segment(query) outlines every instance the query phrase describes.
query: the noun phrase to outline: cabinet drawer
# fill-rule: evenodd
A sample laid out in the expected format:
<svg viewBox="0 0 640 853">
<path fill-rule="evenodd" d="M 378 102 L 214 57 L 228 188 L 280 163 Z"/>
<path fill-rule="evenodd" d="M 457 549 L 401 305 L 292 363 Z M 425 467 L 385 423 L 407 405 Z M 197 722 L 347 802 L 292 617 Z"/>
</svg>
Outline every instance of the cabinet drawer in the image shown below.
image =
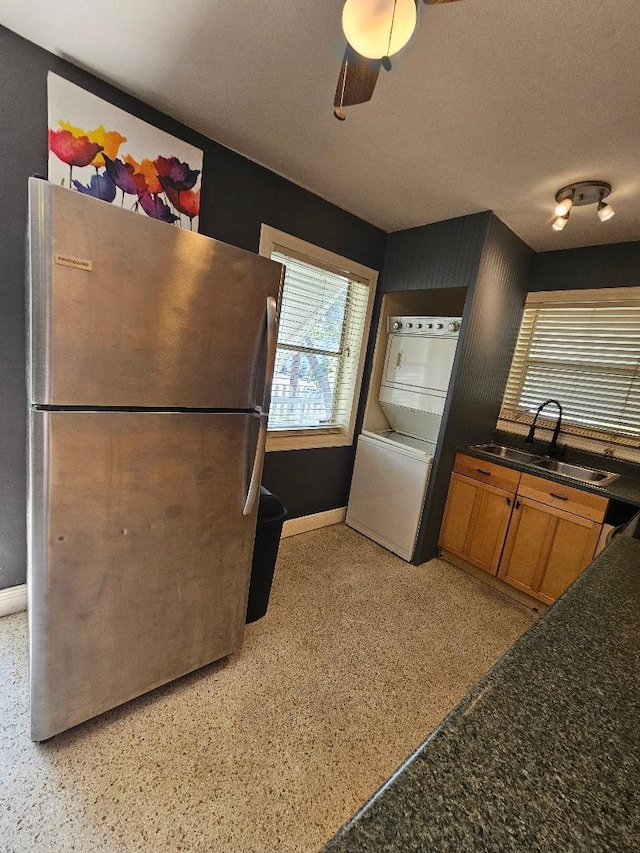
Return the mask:
<svg viewBox="0 0 640 853">
<path fill-rule="evenodd" d="M 454 472 L 492 486 L 503 489 L 512 493 L 516 492 L 521 476 L 520 472 L 485 460 L 458 453 L 455 459 Z"/>
<path fill-rule="evenodd" d="M 527 474 L 522 474 L 518 490 L 518 494 L 542 503 L 597 522 L 603 522 L 608 504 L 608 499 L 602 496 L 580 490 L 570 486 Z"/>
</svg>

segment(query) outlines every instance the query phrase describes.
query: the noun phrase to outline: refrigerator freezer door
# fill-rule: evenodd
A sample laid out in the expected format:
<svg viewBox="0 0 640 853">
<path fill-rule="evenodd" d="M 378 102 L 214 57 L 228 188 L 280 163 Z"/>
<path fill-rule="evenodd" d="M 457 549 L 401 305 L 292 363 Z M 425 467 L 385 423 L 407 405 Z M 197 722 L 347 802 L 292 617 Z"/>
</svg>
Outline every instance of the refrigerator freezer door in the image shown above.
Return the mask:
<svg viewBox="0 0 640 853">
<path fill-rule="evenodd" d="M 40 741 L 238 649 L 242 642 L 257 512 L 243 516 L 260 417 L 249 414 L 86 412 L 32 411 L 30 445 L 29 618 L 32 739 Z"/>
<path fill-rule="evenodd" d="M 30 402 L 55 406 L 249 409 L 263 405 L 267 356 L 267 298 L 278 297 L 284 267 L 268 259 L 184 229 L 177 228 L 37 179 L 29 179 L 30 226 Z"/>
</svg>

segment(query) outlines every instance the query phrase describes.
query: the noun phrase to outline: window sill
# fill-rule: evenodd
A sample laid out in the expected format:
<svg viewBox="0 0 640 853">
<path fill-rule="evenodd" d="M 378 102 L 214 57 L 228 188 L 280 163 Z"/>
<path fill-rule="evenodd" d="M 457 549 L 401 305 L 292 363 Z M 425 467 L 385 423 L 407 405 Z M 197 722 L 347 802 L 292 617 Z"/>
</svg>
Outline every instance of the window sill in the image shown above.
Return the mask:
<svg viewBox="0 0 640 853">
<path fill-rule="evenodd" d="M 274 431 L 267 434 L 266 452 L 274 452 L 287 450 L 316 449 L 352 445 L 353 437 L 344 432 L 298 431 L 285 432 Z"/>
</svg>

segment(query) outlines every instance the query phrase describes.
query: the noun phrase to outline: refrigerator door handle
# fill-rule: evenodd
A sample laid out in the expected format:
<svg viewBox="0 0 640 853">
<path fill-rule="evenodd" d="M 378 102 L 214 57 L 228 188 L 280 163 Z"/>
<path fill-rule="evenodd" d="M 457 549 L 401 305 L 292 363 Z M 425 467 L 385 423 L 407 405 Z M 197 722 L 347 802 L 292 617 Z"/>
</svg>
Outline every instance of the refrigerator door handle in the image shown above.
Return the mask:
<svg viewBox="0 0 640 853">
<path fill-rule="evenodd" d="M 263 397 L 261 411 L 268 414 L 270 405 L 277 343 L 277 304 L 276 299 L 272 296 L 268 296 L 266 300 L 266 334 L 267 332 L 266 345 L 265 377 Z"/>
<path fill-rule="evenodd" d="M 277 303 L 274 297 L 268 296 L 266 300 L 266 349 L 264 390 L 261 410 L 259 415 L 260 421 L 259 433 L 252 468 L 250 481 L 243 511 L 243 515 L 247 516 L 251 514 L 260 491 L 262 469 L 267 437 L 268 417 L 271 396 L 277 341 Z"/>
<path fill-rule="evenodd" d="M 260 489 L 262 470 L 262 466 L 266 443 L 267 434 L 268 414 L 260 414 L 260 426 L 252 468 L 251 476 L 243 511 L 243 515 L 247 516 L 251 514 L 254 508 Z"/>
</svg>

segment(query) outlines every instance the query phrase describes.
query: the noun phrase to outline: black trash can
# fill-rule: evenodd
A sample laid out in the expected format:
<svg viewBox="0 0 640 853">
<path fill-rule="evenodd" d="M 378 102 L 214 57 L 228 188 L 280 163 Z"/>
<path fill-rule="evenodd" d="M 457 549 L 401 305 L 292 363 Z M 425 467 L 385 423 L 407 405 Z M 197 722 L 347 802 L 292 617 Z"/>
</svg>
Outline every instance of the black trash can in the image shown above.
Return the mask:
<svg viewBox="0 0 640 853">
<path fill-rule="evenodd" d="M 246 622 L 251 623 L 261 618 L 266 614 L 283 524 L 288 514 L 280 498 L 261 486 L 258 516 L 246 617 Z"/>
</svg>

